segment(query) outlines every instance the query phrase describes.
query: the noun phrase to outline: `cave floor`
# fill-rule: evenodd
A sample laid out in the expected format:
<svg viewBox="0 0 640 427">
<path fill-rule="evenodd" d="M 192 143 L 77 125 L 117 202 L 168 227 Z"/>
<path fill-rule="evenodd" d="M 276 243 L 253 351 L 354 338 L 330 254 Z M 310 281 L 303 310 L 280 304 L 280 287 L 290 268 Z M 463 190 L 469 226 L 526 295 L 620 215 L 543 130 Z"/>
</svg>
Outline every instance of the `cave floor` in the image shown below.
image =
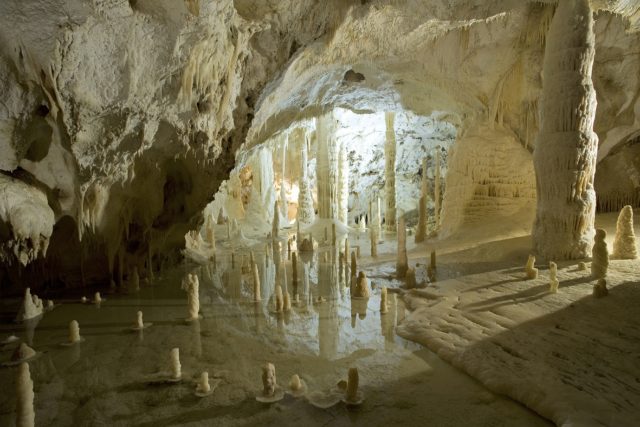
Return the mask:
<svg viewBox="0 0 640 427">
<path fill-rule="evenodd" d="M 262 283 L 262 303 L 252 303 L 250 274 L 240 268 L 249 256 L 237 251 L 235 268 L 231 268 L 229 255 L 219 254 L 216 266 L 185 264 L 160 273 L 136 293 L 103 294 L 103 304 L 81 303 L 78 297 L 55 302 L 60 305 L 40 318 L 22 325 L 11 321 L 19 301 L 4 301 L 0 337 L 16 334 L 44 354 L 30 363 L 35 392 L 36 425 L 125 425 L 129 426 L 192 425 L 396 425 L 535 426 L 550 425 L 548 421 L 508 398 L 491 393 L 477 381 L 448 364 L 426 348 L 397 336 L 394 330 L 408 313 L 400 296 L 390 292 L 390 314 L 379 314 L 380 292 L 377 286 L 369 300 L 351 300 L 341 281 L 336 289 L 330 286 L 331 262 L 310 264 L 311 293 L 327 297 L 325 302 L 314 303 L 305 298 L 286 315 L 272 313 L 273 280 Z M 254 398 L 261 388 L 261 366 L 267 361 L 275 364 L 279 384 L 285 388 L 295 372 L 306 382 L 309 392 L 325 392 L 335 389 L 336 382 L 346 378 L 348 367 L 357 366 L 365 399 L 360 407 L 346 407 L 342 402 L 328 409 L 318 409 L 305 400 L 287 395 L 282 401 L 271 404 L 258 403 Z M 202 320 L 186 324 L 187 300 L 180 283 L 186 272 L 198 272 Z M 363 252 L 363 267 L 375 283 L 396 287 L 400 284 L 392 279 L 392 262 L 371 263 Z M 179 347 L 184 381 L 172 385 L 156 380 L 169 370 L 169 353 L 172 347 Z M 0 396 L 0 425 L 13 426 L 15 421 L 15 398 L 11 391 Z M 194 396 L 195 378 L 204 370 L 208 370 L 211 384 L 219 383 L 213 394 L 202 399 Z M 77 319 L 85 341 L 71 347 L 60 346 L 68 337 L 68 323 Z M 143 310 L 145 321 L 154 325 L 139 333 L 130 330 L 138 310 Z M 14 368 L 1 368 L 0 385 L 13 391 Z M 0 360 L 9 360 L 16 343 L 2 348 Z M 86 290 L 86 296 L 91 299 L 92 291 Z M 265 258 L 256 252 L 257 261 Z"/>
</svg>

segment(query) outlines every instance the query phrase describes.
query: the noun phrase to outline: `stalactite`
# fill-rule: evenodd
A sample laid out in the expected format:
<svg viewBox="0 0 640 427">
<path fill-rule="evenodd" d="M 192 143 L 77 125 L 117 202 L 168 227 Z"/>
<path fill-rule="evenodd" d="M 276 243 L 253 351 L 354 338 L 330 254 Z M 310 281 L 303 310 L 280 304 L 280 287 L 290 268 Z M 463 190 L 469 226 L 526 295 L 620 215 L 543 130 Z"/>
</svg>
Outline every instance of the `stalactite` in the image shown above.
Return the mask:
<svg viewBox="0 0 640 427">
<path fill-rule="evenodd" d="M 594 230 L 595 202 L 594 179 L 598 139 L 593 130 L 596 107 L 596 97 L 591 78 L 591 73 L 595 52 L 592 11 L 587 0 L 567 0 L 559 3 L 549 31 L 543 66 L 543 91 L 541 107 L 541 126 L 534 153 L 538 200 L 536 220 L 533 233 L 535 248 L 539 254 L 549 259 L 574 259 L 588 257 L 591 252 Z"/>
<path fill-rule="evenodd" d="M 386 201 L 385 222 L 387 230 L 393 231 L 396 227 L 396 210 L 395 177 L 396 151 L 396 142 L 394 126 L 395 112 L 385 112 L 385 121 L 386 129 L 384 149 L 385 161 L 385 191 Z"/>
</svg>

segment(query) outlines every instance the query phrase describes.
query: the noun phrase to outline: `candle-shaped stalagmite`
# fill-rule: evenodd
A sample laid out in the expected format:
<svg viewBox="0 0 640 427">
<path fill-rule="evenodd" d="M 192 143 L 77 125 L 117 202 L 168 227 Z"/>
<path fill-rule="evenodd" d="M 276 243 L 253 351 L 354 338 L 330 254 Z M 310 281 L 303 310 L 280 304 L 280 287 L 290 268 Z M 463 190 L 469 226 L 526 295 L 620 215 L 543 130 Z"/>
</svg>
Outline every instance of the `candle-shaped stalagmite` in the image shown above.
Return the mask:
<svg viewBox="0 0 640 427">
<path fill-rule="evenodd" d="M 102 302 L 102 298 L 101 297 L 100 292 L 95 292 L 94 297 L 94 303 L 98 304 Z"/>
<path fill-rule="evenodd" d="M 209 375 L 207 371 L 205 371 L 201 373 L 199 380 L 196 387 L 196 393 L 203 394 L 208 394 L 211 390 L 211 388 L 209 382 Z"/>
<path fill-rule="evenodd" d="M 536 279 L 538 275 L 538 270 L 535 266 L 535 256 L 531 255 L 529 255 L 525 268 L 526 279 Z"/>
<path fill-rule="evenodd" d="M 273 396 L 275 393 L 277 384 L 276 379 L 276 375 L 275 366 L 271 363 L 266 363 L 262 368 L 263 396 Z"/>
<path fill-rule="evenodd" d="M 183 285 L 186 291 L 187 291 L 188 299 L 189 315 L 188 320 L 193 320 L 198 318 L 199 314 L 200 305 L 199 304 L 199 284 L 198 275 L 189 273 L 187 276 Z"/>
<path fill-rule="evenodd" d="M 81 341 L 80 331 L 78 322 L 76 320 L 72 320 L 69 325 L 69 343 L 76 343 Z"/>
<path fill-rule="evenodd" d="M 291 310 L 291 301 L 289 292 L 286 290 L 283 295 L 283 311 L 287 312 Z"/>
<path fill-rule="evenodd" d="M 370 249 L 371 257 L 375 258 L 376 256 L 377 258 L 377 251 L 378 229 L 374 227 L 370 227 Z"/>
<path fill-rule="evenodd" d="M 359 379 L 358 368 L 350 368 L 348 372 L 348 377 L 346 393 L 346 401 L 354 402 L 358 400 L 358 395 Z"/>
<path fill-rule="evenodd" d="M 289 385 L 290 389 L 294 391 L 298 391 L 302 388 L 302 384 L 298 374 L 294 374 L 291 378 Z"/>
<path fill-rule="evenodd" d="M 143 329 L 144 328 L 143 315 L 142 311 L 137 311 L 136 325 L 135 327 L 139 329 Z"/>
<path fill-rule="evenodd" d="M 434 188 L 434 209 L 435 223 L 434 227 L 436 230 L 439 229 L 440 219 L 440 209 L 441 203 L 440 194 L 441 190 L 440 179 L 441 172 L 440 163 L 440 146 L 436 147 L 434 166 L 435 167 Z"/>
<path fill-rule="evenodd" d="M 179 354 L 179 348 L 173 348 L 170 353 L 171 376 L 172 379 L 181 379 L 181 366 Z"/>
<path fill-rule="evenodd" d="M 275 290 L 275 308 L 276 312 L 282 312 L 284 307 L 283 294 L 282 288 L 279 283 L 278 285 L 277 283 Z"/>
<path fill-rule="evenodd" d="M 388 296 L 387 289 L 384 285 L 381 289 L 381 291 L 380 310 L 381 314 L 385 314 L 388 313 L 388 299 L 387 301 Z"/>
<path fill-rule="evenodd" d="M 16 427 L 33 427 L 35 424 L 34 397 L 33 384 L 30 373 L 29 364 L 24 362 L 18 366 L 16 382 Z"/>
<path fill-rule="evenodd" d="M 592 252 L 592 259 L 591 268 L 592 276 L 597 279 L 605 278 L 607 273 L 609 262 L 609 254 L 607 245 L 605 241 L 606 235 L 606 231 L 603 229 L 596 229 L 596 230 Z"/>
<path fill-rule="evenodd" d="M 396 176 L 395 172 L 396 164 L 396 142 L 394 126 L 395 112 L 385 112 L 385 122 L 386 128 L 384 148 L 385 168 L 385 191 L 386 199 L 385 222 L 388 230 L 393 231 L 396 227 L 396 193 L 395 180 Z"/>
<path fill-rule="evenodd" d="M 550 278 L 550 284 L 549 282 L 550 290 L 551 292 L 556 293 L 558 289 L 559 283 L 557 279 L 557 264 L 554 262 L 550 262 L 549 264 Z"/>
</svg>

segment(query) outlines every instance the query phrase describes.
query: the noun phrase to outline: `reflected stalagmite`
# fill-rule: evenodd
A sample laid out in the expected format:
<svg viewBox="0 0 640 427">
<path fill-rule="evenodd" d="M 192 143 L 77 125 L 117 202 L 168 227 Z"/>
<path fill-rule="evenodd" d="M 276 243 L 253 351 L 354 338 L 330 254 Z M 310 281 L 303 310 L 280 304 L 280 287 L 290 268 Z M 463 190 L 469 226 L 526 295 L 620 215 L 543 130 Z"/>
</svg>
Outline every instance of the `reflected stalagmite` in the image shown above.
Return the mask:
<svg viewBox="0 0 640 427">
<path fill-rule="evenodd" d="M 16 381 L 16 427 L 33 427 L 35 424 L 34 399 L 33 381 L 32 381 L 28 362 L 23 362 L 18 367 Z"/>
<path fill-rule="evenodd" d="M 408 262 L 406 246 L 406 229 L 404 215 L 399 215 L 397 226 L 397 249 L 396 272 L 396 278 L 401 279 L 405 277 L 408 267 Z"/>
</svg>

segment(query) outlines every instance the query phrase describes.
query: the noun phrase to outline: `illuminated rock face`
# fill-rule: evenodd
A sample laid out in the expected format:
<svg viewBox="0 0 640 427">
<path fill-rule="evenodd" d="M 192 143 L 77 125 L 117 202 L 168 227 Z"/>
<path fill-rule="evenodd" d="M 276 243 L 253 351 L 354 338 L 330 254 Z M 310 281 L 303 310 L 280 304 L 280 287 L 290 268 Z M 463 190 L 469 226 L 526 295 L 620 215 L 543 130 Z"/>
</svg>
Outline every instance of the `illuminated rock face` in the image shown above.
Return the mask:
<svg viewBox="0 0 640 427">
<path fill-rule="evenodd" d="M 565 173 L 573 155 L 578 160 L 573 184 L 558 184 L 564 179 L 539 167 L 539 192 L 537 250 L 558 259 L 586 254 L 590 245 L 595 136 L 579 126 L 591 122 L 603 139 L 603 156 L 637 137 L 640 86 L 638 54 L 628 48 L 639 43 L 637 9 L 625 1 L 591 2 L 598 15 L 594 31 L 583 31 L 593 20 L 581 2 L 562 2 L 554 20 L 585 17 L 575 28 L 566 22 L 547 32 L 556 5 L 531 2 L 489 2 L 474 0 L 403 2 L 379 9 L 372 2 L 342 1 L 283 1 L 272 7 L 251 0 L 94 2 L 46 0 L 0 2 L 0 140 L 0 196 L 0 229 L 0 262 L 12 291 L 23 291 L 25 279 L 35 289 L 64 269 L 65 286 L 117 282 L 137 265 L 143 278 L 152 277 L 154 267 L 177 260 L 187 232 L 202 223 L 201 211 L 221 187 L 233 197 L 226 200 L 225 217 L 235 218 L 246 235 L 243 219 L 254 225 L 265 209 L 254 210 L 246 200 L 267 198 L 265 226 L 255 228 L 268 233 L 274 201 L 271 194 L 256 194 L 251 182 L 260 167 L 229 175 L 253 150 L 295 122 L 309 121 L 338 107 L 365 114 L 395 112 L 386 116 L 383 140 L 395 139 L 395 177 L 369 191 L 368 181 L 353 176 L 353 150 L 338 137 L 327 146 L 309 131 L 309 182 L 300 181 L 296 143 L 287 147 L 287 178 L 274 176 L 288 192 L 299 191 L 302 222 L 312 223 L 315 202 L 321 217 L 337 218 L 344 222 L 364 214 L 370 201 L 381 195 L 387 228 L 394 229 L 394 209 L 418 210 L 419 184 L 410 195 L 401 184 L 420 169 L 419 163 L 404 171 L 410 127 L 401 125 L 402 111 L 446 123 L 462 141 L 467 131 L 483 127 L 510 132 L 527 153 L 541 140 L 543 156 L 553 157 L 553 143 L 563 131 L 585 146 L 561 161 Z M 558 82 L 564 91 L 583 90 L 584 106 L 573 92 L 562 100 L 569 110 L 577 106 L 579 114 L 560 108 L 551 85 L 541 97 L 542 53 L 547 50 L 551 66 L 544 65 L 545 83 L 559 78 L 563 63 L 550 57 L 578 58 L 576 77 L 585 76 L 596 46 L 592 83 Z M 452 230 L 446 213 L 465 208 L 448 204 L 447 151 L 452 135 L 442 140 L 440 185 L 429 189 L 427 233 L 435 229 Z M 280 206 L 284 218 L 299 195 L 286 194 Z M 565 247 L 549 248 L 548 242 L 562 230 Z M 605 207 L 621 198 L 608 186 Z M 621 200 L 633 200 L 633 188 L 625 188 Z M 318 187 L 316 177 L 327 175 L 331 181 Z M 326 149 L 327 169 L 316 154 Z M 594 86 L 601 101 L 596 118 Z M 557 126 L 580 123 L 568 131 Z M 569 44 L 585 36 L 588 43 Z M 543 120 L 538 124 L 537 109 L 541 107 Z M 427 171 L 430 182 L 436 169 Z M 569 56 L 557 52 L 574 49 Z M 409 228 L 417 221 L 407 217 Z"/>
<path fill-rule="evenodd" d="M 550 259 L 572 259 L 589 257 L 594 233 L 595 199 L 594 180 L 598 142 L 598 138 L 594 131 L 594 125 L 597 101 L 592 81 L 592 70 L 595 53 L 595 36 L 593 30 L 593 13 L 587 0 L 570 0 L 559 3 L 548 33 L 543 66 L 543 90 L 541 100 L 541 126 L 534 152 L 534 161 L 537 183 L 537 213 L 533 233 L 535 247 L 539 254 Z"/>
</svg>

